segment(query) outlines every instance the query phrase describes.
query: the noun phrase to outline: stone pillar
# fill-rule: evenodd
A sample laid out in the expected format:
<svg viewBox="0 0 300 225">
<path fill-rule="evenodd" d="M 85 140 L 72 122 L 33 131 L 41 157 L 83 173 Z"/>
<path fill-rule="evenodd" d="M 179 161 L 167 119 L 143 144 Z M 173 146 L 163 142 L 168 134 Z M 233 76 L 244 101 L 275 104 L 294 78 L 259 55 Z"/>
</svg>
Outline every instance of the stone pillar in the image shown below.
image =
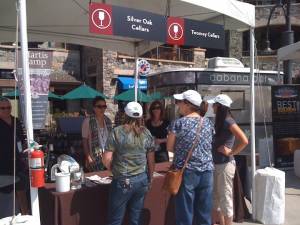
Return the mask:
<svg viewBox="0 0 300 225">
<path fill-rule="evenodd" d="M 205 55 L 206 49 L 196 48 L 194 48 L 194 55 L 193 59 L 194 57 L 193 63 L 194 61 L 194 67 L 205 67 Z"/>
<path fill-rule="evenodd" d="M 242 32 L 235 31 L 231 30 L 230 32 L 229 30 L 229 34 L 228 47 L 229 57 L 235 58 L 240 60 L 242 58 L 243 44 L 243 36 Z"/>
<path fill-rule="evenodd" d="M 102 86 L 103 93 L 110 98 L 114 97 L 117 92 L 116 91 L 117 86 L 117 82 L 115 82 L 114 71 L 118 62 L 117 57 L 117 52 L 112 51 L 108 50 L 103 50 L 102 65 L 102 77 L 102 82 L 97 82 L 99 86 Z M 107 107 L 106 115 L 113 121 L 114 121 L 114 117 L 117 110 L 117 104 L 114 104 L 114 100 L 112 99 L 106 99 L 107 103 L 108 109 Z"/>
</svg>

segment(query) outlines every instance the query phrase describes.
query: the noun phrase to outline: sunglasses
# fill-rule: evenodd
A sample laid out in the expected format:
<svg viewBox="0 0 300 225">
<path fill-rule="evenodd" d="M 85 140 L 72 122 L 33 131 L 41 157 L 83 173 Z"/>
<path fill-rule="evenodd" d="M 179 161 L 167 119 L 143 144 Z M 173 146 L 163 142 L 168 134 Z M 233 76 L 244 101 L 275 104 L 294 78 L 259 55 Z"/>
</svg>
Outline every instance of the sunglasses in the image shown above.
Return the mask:
<svg viewBox="0 0 300 225">
<path fill-rule="evenodd" d="M 101 109 L 106 109 L 107 107 L 107 105 L 95 105 L 96 108 Z"/>
<path fill-rule="evenodd" d="M 0 110 L 10 110 L 12 108 L 9 106 L 7 107 L 0 107 Z"/>
</svg>

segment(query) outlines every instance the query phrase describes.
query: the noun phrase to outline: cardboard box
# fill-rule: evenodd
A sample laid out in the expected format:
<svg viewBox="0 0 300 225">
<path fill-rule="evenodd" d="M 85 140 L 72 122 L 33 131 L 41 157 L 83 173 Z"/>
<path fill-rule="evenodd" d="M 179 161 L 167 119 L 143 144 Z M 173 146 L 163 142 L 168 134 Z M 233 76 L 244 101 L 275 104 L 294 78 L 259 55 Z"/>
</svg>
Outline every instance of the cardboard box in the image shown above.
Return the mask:
<svg viewBox="0 0 300 225">
<path fill-rule="evenodd" d="M 300 138 L 286 137 L 288 138 L 282 138 L 277 140 L 277 151 L 279 155 L 292 155 L 296 149 L 300 149 Z"/>
</svg>

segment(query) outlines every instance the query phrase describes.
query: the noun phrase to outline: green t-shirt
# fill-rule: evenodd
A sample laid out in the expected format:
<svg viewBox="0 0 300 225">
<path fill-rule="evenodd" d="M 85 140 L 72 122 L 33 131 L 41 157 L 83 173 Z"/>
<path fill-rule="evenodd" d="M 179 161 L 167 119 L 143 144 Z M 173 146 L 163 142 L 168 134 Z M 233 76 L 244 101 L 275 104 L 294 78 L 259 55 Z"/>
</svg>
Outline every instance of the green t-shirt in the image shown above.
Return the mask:
<svg viewBox="0 0 300 225">
<path fill-rule="evenodd" d="M 106 144 L 106 151 L 110 151 L 113 152 L 112 171 L 114 178 L 117 178 L 125 176 L 130 176 L 137 175 L 146 171 L 147 165 L 147 153 L 154 150 L 155 145 L 154 140 L 149 130 L 143 127 L 143 132 L 139 136 L 135 136 L 133 132 L 125 130 L 124 124 L 113 129 L 108 138 Z"/>
</svg>

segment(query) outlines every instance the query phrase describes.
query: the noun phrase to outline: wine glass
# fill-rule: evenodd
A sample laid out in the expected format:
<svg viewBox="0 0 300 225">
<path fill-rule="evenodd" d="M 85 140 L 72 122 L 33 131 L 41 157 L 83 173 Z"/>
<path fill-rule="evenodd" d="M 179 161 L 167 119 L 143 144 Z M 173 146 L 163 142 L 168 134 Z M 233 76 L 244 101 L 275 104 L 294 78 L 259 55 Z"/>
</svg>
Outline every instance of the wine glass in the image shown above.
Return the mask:
<svg viewBox="0 0 300 225">
<path fill-rule="evenodd" d="M 105 13 L 103 11 L 99 11 L 98 17 L 100 21 L 100 24 L 101 28 L 103 25 L 103 21 L 105 17 Z"/>
<path fill-rule="evenodd" d="M 174 25 L 173 28 L 173 32 L 174 30 L 175 36 L 173 37 L 177 38 L 177 33 L 179 32 L 179 28 L 178 25 Z"/>
</svg>

